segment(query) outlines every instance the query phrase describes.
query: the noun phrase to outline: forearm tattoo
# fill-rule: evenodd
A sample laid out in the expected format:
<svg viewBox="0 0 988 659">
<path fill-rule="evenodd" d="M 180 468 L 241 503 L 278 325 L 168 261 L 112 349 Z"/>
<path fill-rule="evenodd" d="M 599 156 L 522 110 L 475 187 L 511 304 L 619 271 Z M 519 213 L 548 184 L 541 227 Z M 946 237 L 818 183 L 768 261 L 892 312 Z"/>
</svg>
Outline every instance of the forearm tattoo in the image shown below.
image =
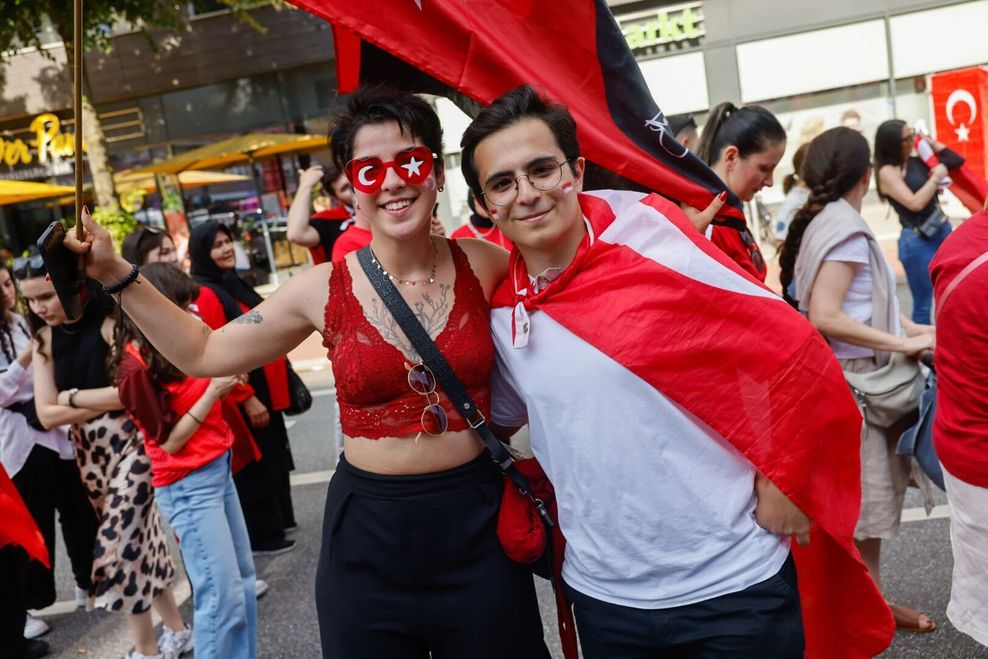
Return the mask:
<svg viewBox="0 0 988 659">
<path fill-rule="evenodd" d="M 234 324 L 257 325 L 263 323 L 263 318 L 261 314 L 255 310 L 252 310 L 238 317 L 232 321 Z"/>
<path fill-rule="evenodd" d="M 424 294 L 421 300 L 411 305 L 416 317 L 433 340 L 441 333 L 447 324 L 452 303 L 451 297 L 452 287 L 448 284 L 439 285 L 439 294 L 437 299 L 428 293 Z M 391 313 L 379 298 L 375 297 L 371 302 L 371 306 L 369 322 L 378 330 L 384 340 L 398 348 L 410 362 L 420 362 L 421 358 L 399 327 Z"/>
</svg>

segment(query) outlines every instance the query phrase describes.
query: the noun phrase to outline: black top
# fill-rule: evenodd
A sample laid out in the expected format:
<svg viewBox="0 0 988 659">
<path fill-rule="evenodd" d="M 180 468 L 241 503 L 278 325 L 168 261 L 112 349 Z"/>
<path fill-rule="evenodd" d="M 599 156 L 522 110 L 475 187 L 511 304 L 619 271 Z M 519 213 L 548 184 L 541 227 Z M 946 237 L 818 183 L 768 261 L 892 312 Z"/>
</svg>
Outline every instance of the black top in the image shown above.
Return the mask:
<svg viewBox="0 0 988 659">
<path fill-rule="evenodd" d="M 54 362 L 54 376 L 57 389 L 61 391 L 73 388 L 86 389 L 99 388 L 112 385 L 107 372 L 107 358 L 110 348 L 101 333 L 101 327 L 109 312 L 109 306 L 104 300 L 91 298 L 84 311 L 83 318 L 74 323 L 51 327 L 51 350 Z"/>
<path fill-rule="evenodd" d="M 316 264 L 331 260 L 333 247 L 336 241 L 351 224 L 351 213 L 343 206 L 336 207 L 316 213 L 309 219 L 309 226 L 313 227 L 319 236 L 320 244 L 310 250 Z"/>
<path fill-rule="evenodd" d="M 912 212 L 890 196 L 889 201 L 898 214 L 901 226 L 911 229 L 919 226 L 937 207 L 937 197 L 935 194 L 920 212 Z M 929 179 L 930 169 L 918 157 L 911 156 L 906 160 L 904 181 L 909 189 L 913 192 L 918 191 Z M 944 148 L 937 155 L 941 163 L 950 170 L 958 168 L 964 164 L 964 158 L 949 148 Z"/>
</svg>

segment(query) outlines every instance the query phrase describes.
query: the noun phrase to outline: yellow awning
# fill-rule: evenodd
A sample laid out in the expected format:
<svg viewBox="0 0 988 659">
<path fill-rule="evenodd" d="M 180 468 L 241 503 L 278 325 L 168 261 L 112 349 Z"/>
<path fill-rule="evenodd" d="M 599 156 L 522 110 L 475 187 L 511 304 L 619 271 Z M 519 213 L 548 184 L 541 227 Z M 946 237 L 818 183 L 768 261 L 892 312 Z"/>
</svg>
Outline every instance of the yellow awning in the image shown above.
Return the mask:
<svg viewBox="0 0 988 659">
<path fill-rule="evenodd" d="M 152 164 L 133 171 L 174 174 L 187 170 L 217 169 L 263 159 L 281 154 L 311 152 L 329 148 L 329 141 L 327 137 L 305 134 L 277 134 L 253 133 L 227 139 L 220 142 L 204 146 Z"/>
<path fill-rule="evenodd" d="M 213 171 L 206 171 L 191 170 L 180 172 L 178 176 L 180 186 L 185 189 L 249 180 L 249 176 Z M 125 190 L 135 188 L 140 188 L 148 192 L 154 191 L 156 184 L 154 174 L 150 172 L 139 170 L 127 170 L 114 175 L 114 183 L 118 190 Z"/>
<path fill-rule="evenodd" d="M 0 205 L 12 204 L 67 195 L 74 195 L 75 189 L 70 186 L 59 186 L 32 182 L 0 180 Z"/>
</svg>

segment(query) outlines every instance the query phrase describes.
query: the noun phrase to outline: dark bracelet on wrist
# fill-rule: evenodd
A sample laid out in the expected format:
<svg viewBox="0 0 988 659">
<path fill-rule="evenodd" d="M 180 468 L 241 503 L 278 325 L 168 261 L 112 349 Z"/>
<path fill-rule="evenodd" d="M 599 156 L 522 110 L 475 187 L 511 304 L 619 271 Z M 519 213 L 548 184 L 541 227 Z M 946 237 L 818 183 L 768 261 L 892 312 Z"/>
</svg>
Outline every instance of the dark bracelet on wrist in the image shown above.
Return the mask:
<svg viewBox="0 0 988 659">
<path fill-rule="evenodd" d="M 114 285 L 109 287 L 103 286 L 104 292 L 111 295 L 116 294 L 120 292 L 135 281 L 139 274 L 139 268 L 135 263 L 132 267 L 131 272 L 121 281 Z"/>
</svg>

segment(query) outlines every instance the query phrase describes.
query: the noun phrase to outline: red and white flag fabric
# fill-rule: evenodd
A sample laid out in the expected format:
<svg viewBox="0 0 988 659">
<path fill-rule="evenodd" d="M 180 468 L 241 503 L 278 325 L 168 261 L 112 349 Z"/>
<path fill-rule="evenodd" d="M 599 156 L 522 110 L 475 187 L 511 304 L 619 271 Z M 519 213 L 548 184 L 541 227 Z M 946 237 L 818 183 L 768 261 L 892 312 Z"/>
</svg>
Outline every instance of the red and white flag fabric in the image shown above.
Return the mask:
<svg viewBox="0 0 988 659">
<path fill-rule="evenodd" d="M 592 162 L 663 195 L 702 209 L 726 187 L 716 174 L 671 136 L 667 121 L 651 95 L 628 44 L 604 0 L 567 0 L 563 12 L 559 3 L 534 0 L 500 0 L 482 3 L 471 0 L 377 0 L 362 2 L 342 2 L 335 0 L 288 0 L 333 24 L 339 90 L 347 93 L 363 82 L 383 82 L 406 90 L 452 96 L 462 106 L 484 106 L 521 84 L 532 84 L 567 105 L 576 120 L 583 155 Z M 728 200 L 716 222 L 744 230 L 744 217 L 739 199 L 728 190 Z"/>
<path fill-rule="evenodd" d="M 809 547 L 793 546 L 806 636 L 806 657 L 870 658 L 887 648 L 895 631 L 891 612 L 853 545 L 853 534 L 860 508 L 860 414 L 830 347 L 806 320 L 698 233 L 678 206 L 659 196 L 628 192 L 598 191 L 579 195 L 589 234 L 572 262 L 550 286 L 533 293 L 518 249 L 511 254 L 511 273 L 495 294 L 494 313 L 511 313 L 515 327 L 513 346 L 524 350 L 535 313 L 545 313 L 589 351 L 603 354 L 717 431 L 813 520 Z"/>
<path fill-rule="evenodd" d="M 5 469 L 0 465 L 0 532 L 0 547 L 12 544 L 23 547 L 31 558 L 37 560 L 46 566 L 50 567 L 49 554 L 45 541 L 35 521 L 26 507 L 16 487 L 10 479 Z"/>
</svg>

